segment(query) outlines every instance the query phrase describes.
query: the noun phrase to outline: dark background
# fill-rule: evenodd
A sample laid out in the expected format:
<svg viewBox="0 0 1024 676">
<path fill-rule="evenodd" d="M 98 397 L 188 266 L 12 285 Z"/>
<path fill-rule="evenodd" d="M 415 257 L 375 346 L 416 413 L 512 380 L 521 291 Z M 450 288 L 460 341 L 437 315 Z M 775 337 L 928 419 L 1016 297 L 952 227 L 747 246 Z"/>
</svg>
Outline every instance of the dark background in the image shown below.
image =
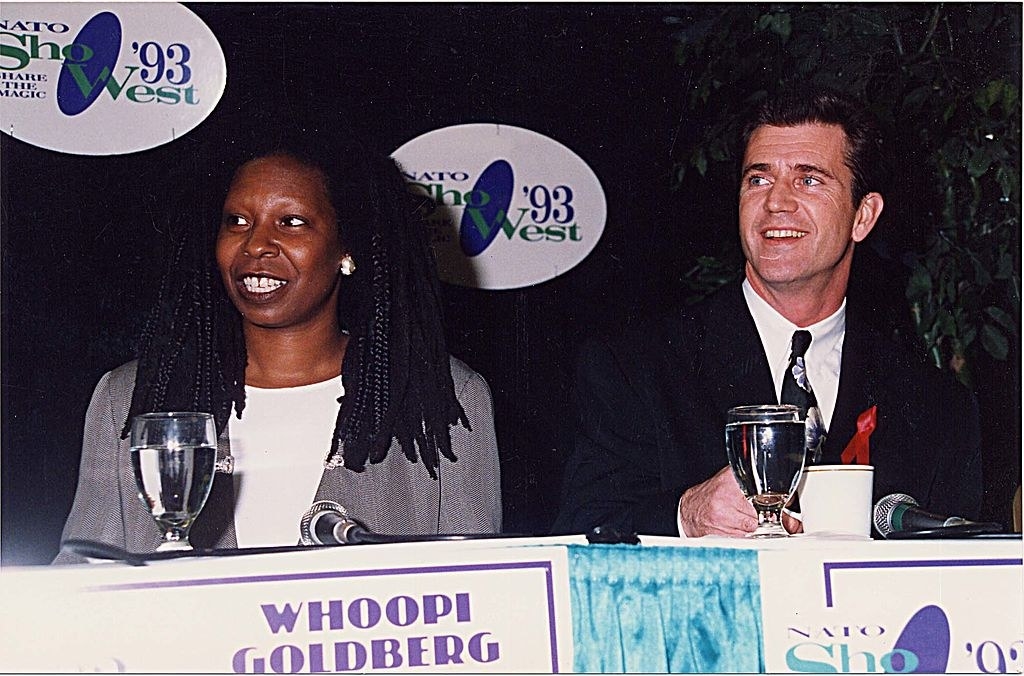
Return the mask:
<svg viewBox="0 0 1024 676">
<path fill-rule="evenodd" d="M 592 167 L 607 193 L 608 219 L 602 240 L 585 262 L 558 278 L 527 289 L 492 292 L 445 286 L 449 348 L 487 378 L 493 390 L 502 466 L 506 532 L 545 533 L 556 514 L 562 468 L 573 426 L 569 402 L 573 362 L 583 334 L 610 330 L 684 301 L 683 274 L 694 258 L 735 233 L 733 182 L 671 190 L 673 143 L 688 127 L 681 108 L 687 74 L 673 64 L 670 28 L 662 19 L 677 6 L 657 4 L 383 4 L 189 4 L 218 36 L 228 63 L 228 86 L 218 109 L 199 127 L 174 143 L 144 152 L 112 157 L 82 157 L 46 151 L 0 134 L 2 214 L 2 557 L 3 564 L 47 563 L 57 552 L 60 531 L 74 495 L 84 415 L 92 388 L 102 373 L 132 358 L 136 333 L 155 292 L 170 221 L 187 210 L 181 202 L 204 188 L 195 179 L 195 159 L 228 140 L 281 124 L 342 127 L 370 139 L 387 153 L 428 130 L 455 124 L 492 121 L 531 129 L 566 144 Z M 998 460 L 986 473 L 1002 477 L 986 495 L 987 516 L 1008 523 L 1009 494 L 1019 481 L 1020 361 L 1001 366 L 1000 379 L 982 400 L 997 429 L 985 443 Z M 887 264 L 884 245 L 859 253 L 858 266 L 871 268 L 871 290 L 901 301 L 900 271 Z"/>
</svg>

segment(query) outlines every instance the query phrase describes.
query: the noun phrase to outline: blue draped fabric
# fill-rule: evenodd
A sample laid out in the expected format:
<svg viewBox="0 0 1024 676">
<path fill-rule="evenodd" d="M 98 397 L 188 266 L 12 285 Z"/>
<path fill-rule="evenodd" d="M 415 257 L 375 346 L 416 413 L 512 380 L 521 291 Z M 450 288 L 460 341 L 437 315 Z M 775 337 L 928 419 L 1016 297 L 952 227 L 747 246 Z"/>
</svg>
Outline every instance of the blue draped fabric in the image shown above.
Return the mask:
<svg viewBox="0 0 1024 676">
<path fill-rule="evenodd" d="M 632 545 L 568 545 L 569 569 L 575 651 L 574 670 L 578 672 L 677 672 L 764 672 L 759 574 L 757 550 L 702 547 L 647 547 Z"/>
</svg>

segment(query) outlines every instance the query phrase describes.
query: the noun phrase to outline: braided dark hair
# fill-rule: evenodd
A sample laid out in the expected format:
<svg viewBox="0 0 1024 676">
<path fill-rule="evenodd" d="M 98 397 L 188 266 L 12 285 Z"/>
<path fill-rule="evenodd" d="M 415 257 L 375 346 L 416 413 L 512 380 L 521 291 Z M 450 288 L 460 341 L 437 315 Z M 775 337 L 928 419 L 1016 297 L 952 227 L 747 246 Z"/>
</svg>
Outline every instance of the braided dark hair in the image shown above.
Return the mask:
<svg viewBox="0 0 1024 676">
<path fill-rule="evenodd" d="M 411 462 L 422 461 L 434 479 L 441 455 L 455 462 L 448 428 L 459 422 L 468 429 L 469 422 L 455 395 L 443 329 L 440 287 L 424 221 L 419 218 L 426 198 L 410 194 L 394 161 L 380 153 L 370 152 L 353 141 L 331 144 L 321 131 L 299 130 L 297 137 L 266 140 L 256 150 L 209 165 L 213 184 L 222 186 L 202 209 L 201 227 L 183 228 L 162 282 L 157 303 L 142 331 L 137 375 L 130 410 L 121 435 L 126 436 L 132 416 L 146 411 L 195 410 L 213 413 L 219 434 L 226 427 L 232 408 L 240 418 L 245 405 L 246 351 L 240 315 L 226 295 L 213 255 L 222 201 L 234 170 L 249 160 L 272 155 L 286 155 L 322 173 L 338 218 L 339 237 L 357 264 L 356 272 L 342 284 L 338 302 L 338 323 L 350 333 L 341 374 L 346 395 L 339 400 L 341 404 L 326 464 L 362 471 L 367 461 L 381 462 L 395 438 Z"/>
</svg>

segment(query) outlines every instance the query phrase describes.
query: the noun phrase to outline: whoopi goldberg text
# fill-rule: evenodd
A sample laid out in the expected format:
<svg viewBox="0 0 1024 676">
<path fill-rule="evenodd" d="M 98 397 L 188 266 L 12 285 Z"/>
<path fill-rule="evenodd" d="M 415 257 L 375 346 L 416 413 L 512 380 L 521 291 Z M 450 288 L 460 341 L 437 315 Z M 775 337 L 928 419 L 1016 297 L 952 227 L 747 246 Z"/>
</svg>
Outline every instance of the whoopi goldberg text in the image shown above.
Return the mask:
<svg viewBox="0 0 1024 676">
<path fill-rule="evenodd" d="M 500 656 L 499 644 L 488 631 L 473 631 L 469 593 L 425 594 L 418 597 L 398 595 L 383 601 L 368 597 L 345 600 L 310 601 L 293 605 L 262 604 L 260 608 L 271 633 L 359 632 L 372 630 L 379 636 L 381 628 L 401 630 L 399 637 L 369 638 L 354 637 L 343 640 L 282 644 L 268 650 L 252 646 L 241 648 L 234 653 L 231 666 L 235 673 L 317 673 L 439 666 L 450 664 L 481 664 L 497 661 Z"/>
</svg>

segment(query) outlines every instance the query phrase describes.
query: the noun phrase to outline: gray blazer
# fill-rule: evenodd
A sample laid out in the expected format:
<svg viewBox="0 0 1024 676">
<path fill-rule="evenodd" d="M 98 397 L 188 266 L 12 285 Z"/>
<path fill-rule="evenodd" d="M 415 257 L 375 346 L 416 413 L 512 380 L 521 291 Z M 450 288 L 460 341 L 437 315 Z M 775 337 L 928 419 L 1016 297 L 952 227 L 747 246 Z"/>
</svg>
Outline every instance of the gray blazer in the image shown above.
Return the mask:
<svg viewBox="0 0 1024 676">
<path fill-rule="evenodd" d="M 395 441 L 382 463 L 368 464 L 361 474 L 341 467 L 324 471 L 316 493 L 309 501 L 332 500 L 341 504 L 372 532 L 388 534 L 497 533 L 501 531 L 500 473 L 490 389 L 483 378 L 458 359 L 450 358 L 455 392 L 467 415 L 472 432 L 458 425 L 451 428 L 452 448 L 458 460 L 454 463 L 442 458 L 437 480 L 431 479 L 422 462 L 410 462 Z M 129 441 L 119 436 L 129 409 L 137 365 L 131 362 L 105 374 L 96 386 L 86 415 L 79 478 L 75 499 L 60 540 L 81 539 L 112 545 L 136 553 L 154 552 L 161 539 L 157 528 L 138 496 L 129 454 Z M 229 475 L 218 474 L 206 506 L 194 525 L 189 539 L 198 548 L 237 548 L 233 518 L 233 481 Z M 62 550 L 53 563 L 79 563 L 86 559 L 76 554 Z M 218 458 L 230 453 L 226 428 L 219 441 Z M 296 514 L 296 543 L 299 538 L 298 526 L 301 514 Z M 325 457 L 330 441 L 325 440 Z"/>
</svg>

